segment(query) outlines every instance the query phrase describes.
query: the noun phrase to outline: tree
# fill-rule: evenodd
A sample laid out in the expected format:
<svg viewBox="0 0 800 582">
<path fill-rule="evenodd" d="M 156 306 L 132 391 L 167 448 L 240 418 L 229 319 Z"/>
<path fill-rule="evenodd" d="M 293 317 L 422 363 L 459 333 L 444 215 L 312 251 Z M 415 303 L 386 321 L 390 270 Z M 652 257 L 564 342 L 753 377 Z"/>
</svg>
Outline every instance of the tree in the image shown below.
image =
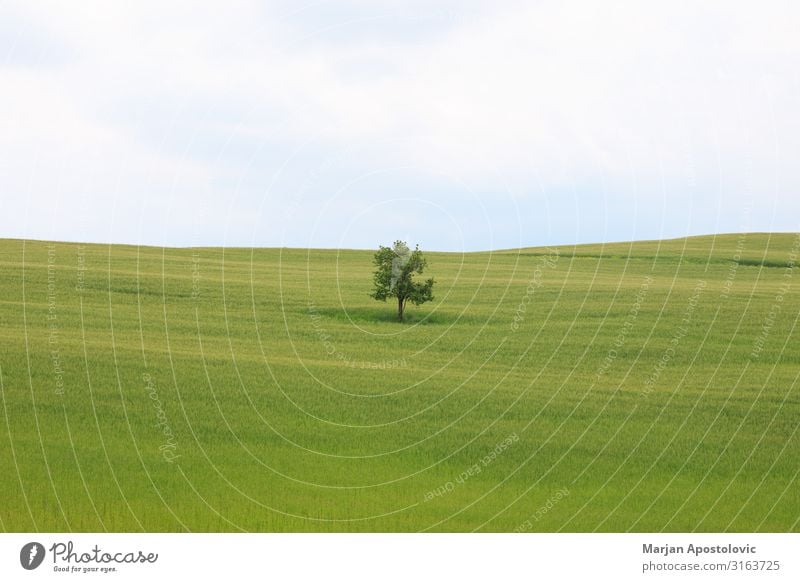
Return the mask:
<svg viewBox="0 0 800 582">
<path fill-rule="evenodd" d="M 391 297 L 397 298 L 398 319 L 403 322 L 405 309 L 408 302 L 419 305 L 433 299 L 432 291 L 435 279 L 430 278 L 422 282 L 414 281 L 414 276 L 422 274 L 427 264 L 422 252 L 418 245 L 412 252 L 404 241 L 396 241 L 391 247 L 380 246 L 374 257 L 373 261 L 376 268 L 374 275 L 374 291 L 369 295 L 375 299 L 385 301 Z"/>
</svg>

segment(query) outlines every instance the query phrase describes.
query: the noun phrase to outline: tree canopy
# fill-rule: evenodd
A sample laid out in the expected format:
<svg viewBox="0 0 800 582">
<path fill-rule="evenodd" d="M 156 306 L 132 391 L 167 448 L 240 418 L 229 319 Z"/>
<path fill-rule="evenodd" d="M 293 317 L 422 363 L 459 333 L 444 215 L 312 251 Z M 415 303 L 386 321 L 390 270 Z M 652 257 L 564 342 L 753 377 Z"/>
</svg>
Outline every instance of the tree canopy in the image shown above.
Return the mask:
<svg viewBox="0 0 800 582">
<path fill-rule="evenodd" d="M 370 296 L 377 300 L 385 301 L 389 298 L 397 298 L 397 314 L 400 321 L 404 321 L 404 313 L 408 302 L 418 305 L 433 300 L 433 294 L 434 278 L 429 278 L 423 281 L 416 281 L 414 276 L 422 274 L 427 265 L 426 260 L 418 245 L 412 251 L 404 241 L 397 240 L 391 247 L 380 246 L 374 257 L 373 262 L 376 268 L 374 275 L 374 289 Z"/>
</svg>

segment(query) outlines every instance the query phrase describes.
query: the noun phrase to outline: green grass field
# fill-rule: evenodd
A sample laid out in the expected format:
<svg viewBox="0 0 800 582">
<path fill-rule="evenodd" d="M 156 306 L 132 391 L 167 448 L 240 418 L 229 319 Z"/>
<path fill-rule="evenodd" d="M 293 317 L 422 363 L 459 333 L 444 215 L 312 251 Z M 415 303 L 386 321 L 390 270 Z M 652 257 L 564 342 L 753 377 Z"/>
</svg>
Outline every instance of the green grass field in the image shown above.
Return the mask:
<svg viewBox="0 0 800 582">
<path fill-rule="evenodd" d="M 175 249 L 0 240 L 0 377 L 3 383 L 0 428 L 0 530 L 15 531 L 800 531 L 800 384 L 800 332 L 795 328 L 800 311 L 799 234 L 751 234 L 463 254 L 426 252 L 429 273 L 437 279 L 434 302 L 409 309 L 406 324 L 394 322 L 395 305 L 371 300 L 371 251 L 276 249 Z"/>
</svg>

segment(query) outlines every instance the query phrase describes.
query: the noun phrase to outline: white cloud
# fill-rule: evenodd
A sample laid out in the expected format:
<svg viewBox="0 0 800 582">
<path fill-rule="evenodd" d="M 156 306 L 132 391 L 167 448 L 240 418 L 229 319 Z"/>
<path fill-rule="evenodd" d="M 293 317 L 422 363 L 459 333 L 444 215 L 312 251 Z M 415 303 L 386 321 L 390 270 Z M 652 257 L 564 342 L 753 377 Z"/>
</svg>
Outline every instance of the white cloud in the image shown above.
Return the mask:
<svg viewBox="0 0 800 582">
<path fill-rule="evenodd" d="M 276 231 L 310 226 L 313 216 L 286 225 L 286 198 L 306 184 L 303 204 L 326 201 L 352 178 L 399 167 L 421 189 L 413 194 L 455 208 L 452 198 L 469 197 L 459 183 L 477 191 L 499 225 L 508 223 L 508 188 L 522 205 L 551 202 L 553 238 L 625 237 L 622 226 L 583 221 L 576 232 L 580 205 L 591 215 L 601 208 L 631 218 L 632 199 L 648 218 L 640 235 L 678 234 L 688 228 L 729 230 L 741 221 L 738 207 L 751 197 L 782 208 L 776 219 L 766 212 L 754 229 L 798 229 L 790 217 L 800 211 L 796 168 L 800 115 L 797 111 L 800 10 L 790 2 L 753 3 L 522 2 L 489 9 L 487 4 L 370 2 L 308 4 L 239 2 L 224 6 L 183 2 L 121 5 L 100 2 L 15 4 L 0 28 L 0 189 L 5 199 L 0 231 L 4 235 L 154 242 L 277 244 Z M 342 212 L 351 214 L 383 194 L 378 182 L 371 192 L 351 193 Z M 340 224 L 321 222 L 317 244 L 338 245 Z M 425 190 L 425 176 L 447 176 L 451 184 Z M 462 216 L 464 230 L 485 221 L 476 202 L 473 218 Z M 335 160 L 335 169 L 308 180 L 324 160 Z M 563 200 L 575 188 L 578 206 Z M 689 206 L 699 214 L 684 220 Z M 302 244 L 290 233 L 286 244 Z M 107 226 L 116 207 L 115 228 Z"/>
</svg>

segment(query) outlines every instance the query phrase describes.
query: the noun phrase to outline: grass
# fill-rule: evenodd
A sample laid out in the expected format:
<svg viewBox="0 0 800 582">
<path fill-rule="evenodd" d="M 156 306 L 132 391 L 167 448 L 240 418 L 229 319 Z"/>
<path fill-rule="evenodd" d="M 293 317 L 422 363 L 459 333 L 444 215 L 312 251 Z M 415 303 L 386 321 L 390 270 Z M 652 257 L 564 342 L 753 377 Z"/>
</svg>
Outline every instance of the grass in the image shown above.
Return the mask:
<svg viewBox="0 0 800 582">
<path fill-rule="evenodd" d="M 0 379 L 3 387 L 0 426 L 0 529 L 16 531 L 800 531 L 800 397 L 797 317 L 800 313 L 800 275 L 793 267 L 800 243 L 798 234 L 751 234 L 641 242 L 478 253 L 425 253 L 436 284 L 434 303 L 409 307 L 407 323 L 394 322 L 395 306 L 370 300 L 371 252 L 282 249 L 178 249 L 0 240 Z"/>
</svg>

